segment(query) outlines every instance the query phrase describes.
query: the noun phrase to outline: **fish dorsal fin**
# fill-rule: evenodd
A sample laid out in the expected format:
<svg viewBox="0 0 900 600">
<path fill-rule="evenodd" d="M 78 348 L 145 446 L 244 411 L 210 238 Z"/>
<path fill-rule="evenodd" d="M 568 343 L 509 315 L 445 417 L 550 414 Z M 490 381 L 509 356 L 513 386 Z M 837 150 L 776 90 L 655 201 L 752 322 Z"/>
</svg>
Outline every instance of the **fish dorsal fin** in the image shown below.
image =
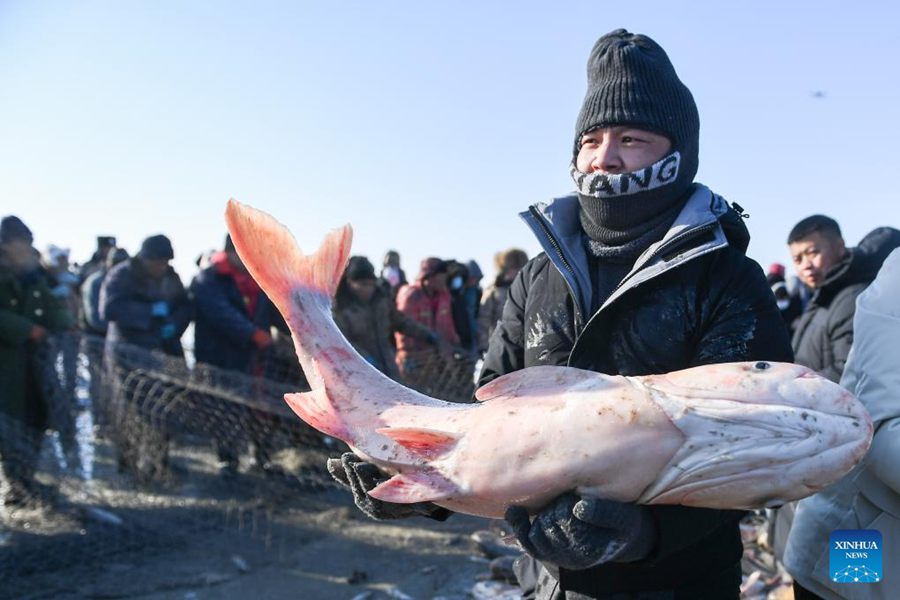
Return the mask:
<svg viewBox="0 0 900 600">
<path fill-rule="evenodd" d="M 435 459 L 451 450 L 459 439 L 459 435 L 455 433 L 424 428 L 404 427 L 387 427 L 377 429 L 376 431 L 392 439 L 405 448 L 418 455 L 431 460 Z"/>
<path fill-rule="evenodd" d="M 457 486 L 435 471 L 430 470 L 398 474 L 367 492 L 372 497 L 387 502 L 406 504 L 445 499 L 457 492 Z"/>
<path fill-rule="evenodd" d="M 603 380 L 611 380 L 611 377 L 598 373 L 570 367 L 541 365 L 530 367 L 509 373 L 501 376 L 480 387 L 475 393 L 475 399 L 480 402 L 485 402 L 500 397 L 534 395 L 542 395 L 549 391 L 560 393 L 574 386 L 590 381 L 591 386 L 600 389 Z"/>
</svg>

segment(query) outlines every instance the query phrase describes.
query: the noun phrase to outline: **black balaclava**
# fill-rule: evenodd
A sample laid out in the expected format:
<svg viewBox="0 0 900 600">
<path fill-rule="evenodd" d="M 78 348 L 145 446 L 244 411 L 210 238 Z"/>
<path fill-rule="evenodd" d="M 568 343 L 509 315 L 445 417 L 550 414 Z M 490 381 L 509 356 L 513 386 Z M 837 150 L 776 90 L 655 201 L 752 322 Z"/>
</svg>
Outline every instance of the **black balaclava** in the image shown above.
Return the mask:
<svg viewBox="0 0 900 600">
<path fill-rule="evenodd" d="M 576 184 L 579 197 L 581 224 L 589 239 L 590 251 L 596 256 L 631 261 L 648 246 L 662 237 L 685 203 L 698 167 L 699 117 L 692 95 L 678 77 L 664 50 L 649 37 L 619 29 L 600 37 L 592 50 L 587 65 L 588 88 L 576 125 L 571 174 Z M 672 143 L 672 151 L 656 163 L 639 171 L 619 174 L 583 173 L 575 167 L 581 136 L 596 127 L 630 126 L 666 136 Z"/>
</svg>

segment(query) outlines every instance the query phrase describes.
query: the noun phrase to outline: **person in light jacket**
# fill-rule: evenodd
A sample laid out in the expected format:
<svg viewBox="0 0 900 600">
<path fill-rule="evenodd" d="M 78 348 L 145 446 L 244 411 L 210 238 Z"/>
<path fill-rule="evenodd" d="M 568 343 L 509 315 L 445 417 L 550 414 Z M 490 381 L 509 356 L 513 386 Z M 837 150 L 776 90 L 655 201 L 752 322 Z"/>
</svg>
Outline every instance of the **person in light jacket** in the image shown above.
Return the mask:
<svg viewBox="0 0 900 600">
<path fill-rule="evenodd" d="M 807 598 L 887 600 L 897 597 L 896 577 L 900 569 L 900 354 L 897 350 L 900 335 L 900 249 L 895 249 L 885 262 L 874 281 L 857 299 L 854 321 L 855 338 L 840 384 L 856 395 L 870 413 L 876 431 L 868 455 L 850 474 L 821 492 L 799 502 L 785 552 L 784 564 L 795 580 L 795 599 L 800 600 Z M 882 554 L 884 562 L 878 583 L 852 584 L 834 582 L 829 564 L 829 536 L 837 529 L 873 529 L 881 532 L 883 541 Z"/>
</svg>

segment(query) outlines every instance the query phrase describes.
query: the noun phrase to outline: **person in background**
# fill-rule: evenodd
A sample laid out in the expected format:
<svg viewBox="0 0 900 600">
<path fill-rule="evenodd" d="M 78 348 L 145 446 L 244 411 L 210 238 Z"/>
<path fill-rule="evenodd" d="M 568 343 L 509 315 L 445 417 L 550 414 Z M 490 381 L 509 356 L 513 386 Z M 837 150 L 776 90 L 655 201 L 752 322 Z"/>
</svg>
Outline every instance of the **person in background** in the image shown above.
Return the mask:
<svg viewBox="0 0 900 600">
<path fill-rule="evenodd" d="M 478 320 L 479 342 L 479 349 L 482 355 L 487 351 L 489 340 L 500 319 L 510 286 L 519 272 L 528 261 L 527 255 L 523 250 L 516 248 L 511 248 L 503 252 L 499 252 L 495 258 L 495 265 L 497 274 L 491 285 L 485 290 L 481 303 Z"/>
<path fill-rule="evenodd" d="M 48 392 L 50 415 L 50 426 L 58 432 L 60 444 L 68 467 L 73 470 L 79 469 L 80 455 L 77 439 L 77 428 L 76 421 L 79 409 L 76 393 L 78 355 L 80 343 L 80 338 L 73 330 L 57 336 L 55 348 L 61 369 L 58 387 L 54 379 L 47 382 L 53 384 L 52 392 Z M 42 256 L 42 265 L 51 287 L 51 293 L 63 302 L 68 312 L 74 316 L 77 322 L 81 322 L 81 298 L 79 288 L 79 278 L 70 267 L 70 249 L 50 244 Z M 52 356 L 50 361 L 57 363 Z"/>
<path fill-rule="evenodd" d="M 87 366 L 90 377 L 89 392 L 95 423 L 104 428 L 108 425 L 103 407 L 106 398 L 101 396 L 109 386 L 104 386 L 103 359 L 103 350 L 108 324 L 100 315 L 100 289 L 107 274 L 114 266 L 129 259 L 128 252 L 122 248 L 114 248 L 107 254 L 106 263 L 102 268 L 95 270 L 84 281 L 81 288 L 82 302 L 82 326 L 85 334 L 82 340 L 81 349 L 88 362 Z"/>
<path fill-rule="evenodd" d="M 91 335 L 105 337 L 109 325 L 100 315 L 100 289 L 107 274 L 113 267 L 129 258 L 128 252 L 122 248 L 114 248 L 107 255 L 105 265 L 101 268 L 94 270 L 84 281 L 82 285 L 82 311 L 85 332 Z"/>
<path fill-rule="evenodd" d="M 197 362 L 252 375 L 256 357 L 273 345 L 271 312 L 264 309 L 267 299 L 259 286 L 249 273 L 237 253 L 230 235 L 226 235 L 223 250 L 212 253 L 209 264 L 196 275 L 190 286 L 195 306 L 195 357 Z M 216 432 L 216 447 L 223 475 L 237 474 L 239 461 L 235 440 L 239 432 Z M 271 466 L 269 456 L 262 443 L 254 442 L 253 453 L 256 466 L 264 471 Z"/>
<path fill-rule="evenodd" d="M 900 432 L 900 353 L 896 350 L 900 335 L 900 250 L 894 250 L 885 261 L 873 282 L 858 296 L 853 319 L 854 339 L 840 383 L 860 400 L 871 415 L 875 431 L 868 453 L 856 468 L 836 483 L 798 503 L 784 554 L 784 565 L 794 579 L 794 597 L 798 600 L 822 599 L 837 600 L 849 597 L 876 600 L 891 600 L 897 597 L 897 588 L 892 579 L 900 570 Z M 883 557 L 880 581 L 861 584 L 836 583 L 829 568 L 829 538 L 834 530 L 874 529 L 881 533 L 883 545 L 879 548 Z M 844 566 L 831 564 L 832 569 Z"/>
<path fill-rule="evenodd" d="M 373 264 L 364 256 L 353 256 L 349 260 L 338 286 L 333 311 L 334 319 L 340 330 L 361 356 L 381 372 L 393 379 L 400 381 L 400 373 L 397 365 L 393 337 L 397 332 L 430 346 L 438 344 L 438 337 L 428 328 L 397 309 L 390 295 L 390 290 L 378 285 Z"/>
<path fill-rule="evenodd" d="M 792 342 L 797 363 L 811 368 L 834 382 L 839 381 L 853 341 L 853 317 L 857 297 L 871 283 L 887 255 L 900 244 L 900 231 L 886 227 L 875 229 L 866 236 L 856 248 L 847 249 L 839 225 L 834 219 L 823 215 L 813 215 L 798 222 L 790 232 L 787 241 L 789 251 L 800 280 L 814 293 L 797 323 Z"/>
<path fill-rule="evenodd" d="M 170 241 L 165 235 L 155 235 L 145 239 L 138 254 L 112 268 L 101 285 L 100 300 L 100 317 L 108 322 L 104 359 L 105 370 L 111 386 L 109 419 L 120 470 L 129 468 L 141 482 L 173 476 L 168 453 L 168 436 L 165 426 L 147 417 L 148 413 L 157 414 L 147 403 L 146 391 L 127 376 L 135 369 L 149 370 L 163 368 L 166 362 L 152 352 L 161 352 L 175 359 L 172 364 L 184 365 L 184 354 L 180 339 L 193 317 L 193 306 L 179 276 L 170 265 L 174 252 Z"/>
<path fill-rule="evenodd" d="M 769 268 L 767 276 L 767 280 L 771 288 L 776 299 L 776 303 L 786 327 L 792 336 L 795 328 L 796 322 L 803 310 L 802 302 L 799 294 L 792 294 L 787 286 L 785 278 L 785 266 L 779 263 L 773 263 Z"/>
<path fill-rule="evenodd" d="M 147 350 L 159 350 L 171 356 L 183 358 L 184 354 L 180 339 L 193 317 L 193 306 L 179 276 L 170 265 L 174 252 L 170 241 L 165 235 L 155 235 L 145 239 L 138 254 L 111 269 L 101 286 L 100 299 L 100 317 L 108 322 L 107 339 L 107 349 L 122 343 L 131 344 Z"/>
<path fill-rule="evenodd" d="M 451 298 L 451 311 L 455 330 L 459 340 L 458 349 L 469 351 L 473 349 L 475 337 L 477 333 L 477 324 L 474 319 L 474 315 L 470 314 L 467 304 L 467 283 L 470 277 L 467 265 L 454 260 L 447 260 L 447 285 Z"/>
<path fill-rule="evenodd" d="M 381 278 L 387 283 L 392 294 L 392 298 L 396 299 L 397 293 L 401 287 L 408 284 L 404 270 L 400 266 L 400 256 L 398 252 L 394 250 L 389 250 L 385 255 L 383 261 L 383 267 L 381 273 Z"/>
<path fill-rule="evenodd" d="M 5 216 L 0 222 L 0 460 L 7 483 L 4 503 L 8 506 L 21 506 L 35 500 L 36 490 L 34 476 L 48 415 L 48 401 L 45 395 L 46 386 L 41 380 L 45 375 L 48 336 L 74 327 L 75 320 L 58 296 L 54 295 L 46 277 L 42 272 L 34 249 L 32 231 L 16 216 Z"/>
<path fill-rule="evenodd" d="M 464 349 L 468 351 L 472 356 L 479 356 L 478 347 L 480 336 L 478 319 L 483 291 L 480 283 L 483 278 L 482 270 L 476 261 L 471 260 L 466 263 L 468 275 L 463 287 L 462 300 L 465 317 L 468 323 L 469 337 L 465 340 L 460 339 Z"/>
<path fill-rule="evenodd" d="M 258 321 L 258 310 L 264 295 L 257 283 L 248 272 L 237 253 L 229 234 L 225 240 L 224 249 L 212 254 L 209 265 L 198 273 L 192 282 L 190 288 L 193 294 L 196 311 L 195 338 L 195 355 L 197 360 L 223 368 L 250 373 L 255 353 L 272 346 L 271 323 Z"/>
<path fill-rule="evenodd" d="M 96 249 L 90 260 L 84 263 L 81 267 L 78 274 L 79 284 L 83 284 L 91 274 L 99 270 L 103 270 L 107 268 L 107 258 L 109 254 L 117 245 L 115 236 L 98 236 L 96 239 Z"/>
<path fill-rule="evenodd" d="M 396 332 L 397 352 L 397 363 L 403 378 L 415 385 L 428 383 L 421 377 L 428 374 L 424 370 L 433 367 L 443 360 L 439 350 L 447 345 L 458 346 L 460 341 L 455 328 L 452 313 L 452 299 L 448 289 L 447 272 L 447 263 L 439 258 L 431 257 L 421 261 L 419 273 L 414 283 L 401 287 L 397 297 L 397 306 L 399 311 L 436 334 L 440 343 L 439 347 L 400 332 Z"/>
</svg>

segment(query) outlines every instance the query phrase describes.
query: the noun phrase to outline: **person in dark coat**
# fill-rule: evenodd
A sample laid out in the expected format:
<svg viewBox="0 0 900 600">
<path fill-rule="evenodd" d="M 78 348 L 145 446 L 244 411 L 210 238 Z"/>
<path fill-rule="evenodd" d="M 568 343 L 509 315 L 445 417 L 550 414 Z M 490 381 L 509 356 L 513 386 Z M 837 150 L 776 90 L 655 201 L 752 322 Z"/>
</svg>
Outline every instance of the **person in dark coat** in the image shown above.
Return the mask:
<svg viewBox="0 0 900 600">
<path fill-rule="evenodd" d="M 762 269 L 744 254 L 750 237 L 737 210 L 704 186 L 693 182 L 698 163 L 699 118 L 692 96 L 678 78 L 663 49 L 650 38 L 618 30 L 599 38 L 588 60 L 588 91 L 576 124 L 571 170 L 577 192 L 530 208 L 521 215 L 545 250 L 526 265 L 512 284 L 498 329 L 492 337 L 479 381 L 481 385 L 512 371 L 538 365 L 566 365 L 613 375 L 636 376 L 663 373 L 701 365 L 737 361 L 791 361 L 790 343 Z M 639 505 L 565 494 L 530 518 L 524 507 L 510 507 L 505 517 L 528 554 L 515 567 L 521 587 L 538 598 L 739 598 L 742 546 L 738 523 L 744 512 L 660 505 Z M 358 504 L 382 515 L 442 514 L 435 506 L 389 507 L 359 492 L 375 483 L 364 464 L 344 456 L 340 464 L 330 463 L 332 475 L 351 483 Z"/>
<path fill-rule="evenodd" d="M 798 290 L 789 290 L 785 276 L 785 268 L 783 264 L 779 263 L 772 263 L 769 267 L 766 277 L 776 299 L 776 304 L 781 314 L 783 320 L 790 334 L 793 335 L 797 319 L 799 318 L 803 310 L 803 303 Z"/>
<path fill-rule="evenodd" d="M 797 324 L 792 342 L 797 363 L 808 367 L 835 382 L 839 382 L 853 341 L 853 320 L 857 297 L 872 282 L 888 254 L 900 244 L 900 231 L 887 227 L 875 229 L 866 236 L 856 248 L 847 249 L 838 222 L 824 215 L 813 215 L 802 220 L 791 230 L 787 242 L 794 265 L 802 282 L 814 292 Z"/>
<path fill-rule="evenodd" d="M 248 374 L 254 374 L 254 366 L 258 353 L 271 347 L 273 343 L 271 332 L 271 312 L 264 309 L 267 299 L 259 286 L 249 273 L 237 253 L 229 234 L 223 250 L 212 254 L 208 265 L 196 275 L 190 286 L 195 306 L 195 357 L 198 362 Z M 234 440 L 226 434 L 216 437 L 217 452 L 224 474 L 234 474 L 238 467 L 238 454 Z M 264 470 L 270 461 L 262 443 L 254 443 L 254 457 L 257 465 Z"/>
<path fill-rule="evenodd" d="M 515 278 L 528 261 L 528 256 L 523 250 L 516 248 L 511 248 L 505 251 L 499 252 L 495 257 L 495 265 L 497 273 L 494 281 L 484 292 L 480 305 L 478 317 L 479 351 L 482 355 L 487 351 L 489 340 L 497 324 L 500 320 L 510 287 Z"/>
<path fill-rule="evenodd" d="M 381 278 L 388 286 L 393 298 L 396 299 L 399 289 L 403 286 L 408 284 L 405 272 L 400 265 L 400 254 L 395 250 L 390 250 L 386 252 L 383 261 L 383 267 L 381 273 Z"/>
<path fill-rule="evenodd" d="M 479 264 L 472 260 L 465 264 L 454 261 L 448 261 L 448 287 L 450 291 L 452 300 L 452 314 L 455 328 L 459 338 L 459 346 L 472 356 L 476 355 L 478 350 L 479 330 L 478 318 L 481 298 L 483 291 L 479 284 L 483 276 Z"/>
<path fill-rule="evenodd" d="M 272 323 L 259 318 L 269 316 L 258 310 L 264 300 L 264 295 L 258 285 L 246 269 L 236 251 L 229 234 L 226 238 L 224 250 L 215 253 L 211 256 L 209 266 L 200 271 L 190 284 L 196 309 L 195 321 L 195 356 L 197 361 L 228 369 L 249 373 L 256 352 L 271 346 L 273 342 L 270 330 Z"/>
<path fill-rule="evenodd" d="M 117 244 L 115 236 L 98 236 L 96 239 L 97 246 L 95 251 L 90 259 L 81 266 L 78 275 L 79 281 L 81 285 L 95 272 L 108 269 L 108 256 L 116 247 Z"/>
<path fill-rule="evenodd" d="M 131 344 L 149 350 L 158 350 L 172 356 L 183 357 L 183 350 L 180 339 L 193 317 L 193 307 L 179 276 L 169 263 L 175 257 L 171 243 L 165 235 L 156 235 L 145 239 L 137 256 L 116 266 L 109 272 L 102 285 L 100 294 L 101 318 L 108 322 L 107 348 L 111 349 L 121 343 Z"/>
<path fill-rule="evenodd" d="M 59 297 L 53 294 L 48 280 L 41 269 L 34 249 L 32 232 L 17 216 L 6 216 L 0 222 L 0 460 L 7 483 L 4 503 L 11 507 L 32 501 L 35 492 L 33 477 L 44 432 L 48 419 L 49 400 L 46 396 L 47 386 L 40 379 L 45 376 L 45 362 L 52 354 L 47 343 L 49 335 L 74 327 L 74 318 Z"/>
<path fill-rule="evenodd" d="M 122 248 L 115 248 L 106 256 L 106 264 L 92 272 L 84 281 L 82 285 L 82 310 L 85 332 L 97 336 L 105 337 L 108 326 L 107 322 L 100 316 L 100 290 L 107 273 L 115 266 L 129 258 L 128 252 Z"/>
<path fill-rule="evenodd" d="M 391 297 L 390 288 L 378 284 L 373 264 L 364 256 L 353 256 L 349 260 L 338 286 L 333 311 L 334 319 L 340 330 L 361 356 L 381 372 L 395 380 L 402 380 L 396 362 L 396 351 L 392 341 L 396 331 L 431 345 L 437 344 L 438 338 L 431 330 L 398 310 Z"/>
<path fill-rule="evenodd" d="M 167 364 L 152 353 L 161 352 L 176 359 L 175 363 L 183 365 L 184 355 L 180 339 L 193 317 L 193 306 L 179 276 L 169 263 L 175 257 L 171 243 L 165 235 L 155 235 L 145 239 L 138 254 L 111 269 L 101 285 L 100 300 L 100 316 L 108 322 L 104 356 L 104 368 L 111 386 L 109 419 L 120 469 L 131 469 L 140 482 L 171 476 L 168 458 L 168 433 L 159 424 L 153 406 L 147 405 L 146 390 L 128 375 L 137 368 L 151 372 Z"/>
</svg>

